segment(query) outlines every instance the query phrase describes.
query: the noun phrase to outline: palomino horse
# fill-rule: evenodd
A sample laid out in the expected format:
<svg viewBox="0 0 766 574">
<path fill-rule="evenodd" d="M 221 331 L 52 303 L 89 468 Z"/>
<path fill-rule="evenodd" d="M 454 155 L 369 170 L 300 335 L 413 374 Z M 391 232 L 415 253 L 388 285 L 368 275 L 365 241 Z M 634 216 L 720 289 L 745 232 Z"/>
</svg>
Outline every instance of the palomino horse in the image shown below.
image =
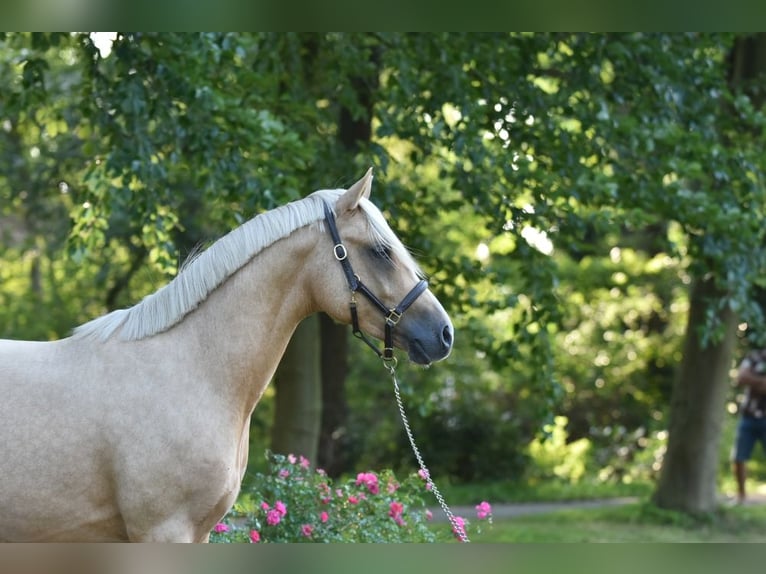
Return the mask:
<svg viewBox="0 0 766 574">
<path fill-rule="evenodd" d="M 256 217 L 230 232 L 186 265 L 174 280 L 129 309 L 115 311 L 78 327 L 70 338 L 49 342 L 0 340 L 0 541 L 206 541 L 211 528 L 228 511 L 237 496 L 247 461 L 249 418 L 275 370 L 295 327 L 307 315 L 323 310 L 339 322 L 351 323 L 353 313 L 359 328 L 381 339 L 387 336 L 416 363 L 425 364 L 446 358 L 452 347 L 453 328 L 447 313 L 425 285 L 418 267 L 369 198 L 372 170 L 348 190 L 324 190 Z M 400 303 L 382 316 L 380 302 Z"/>
</svg>

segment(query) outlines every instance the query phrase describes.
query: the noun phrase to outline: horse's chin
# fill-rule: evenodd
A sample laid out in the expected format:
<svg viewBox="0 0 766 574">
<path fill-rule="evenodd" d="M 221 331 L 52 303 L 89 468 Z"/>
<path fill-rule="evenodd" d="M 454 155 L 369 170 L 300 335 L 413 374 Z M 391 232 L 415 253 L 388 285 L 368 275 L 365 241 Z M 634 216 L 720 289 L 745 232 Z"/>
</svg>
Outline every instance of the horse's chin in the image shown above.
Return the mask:
<svg viewBox="0 0 766 574">
<path fill-rule="evenodd" d="M 430 366 L 435 360 L 428 354 L 419 341 L 416 340 L 411 342 L 408 349 L 408 356 L 411 362 L 426 367 Z M 441 360 L 437 358 L 436 360 Z"/>
</svg>

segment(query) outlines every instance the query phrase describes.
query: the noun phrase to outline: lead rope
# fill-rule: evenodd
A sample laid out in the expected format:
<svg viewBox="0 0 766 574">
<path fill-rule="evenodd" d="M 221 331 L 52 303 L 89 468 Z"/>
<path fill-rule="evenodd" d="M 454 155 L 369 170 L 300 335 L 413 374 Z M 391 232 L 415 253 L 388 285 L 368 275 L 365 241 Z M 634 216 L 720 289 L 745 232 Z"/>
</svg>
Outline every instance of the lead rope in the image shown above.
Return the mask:
<svg viewBox="0 0 766 574">
<path fill-rule="evenodd" d="M 394 392 L 400 416 L 413 452 L 423 474 L 431 490 L 460 540 L 462 542 L 466 543 L 470 542 L 463 525 L 459 523 L 447 504 L 438 488 L 432 479 L 429 471 L 415 442 L 404 407 L 395 370 L 396 364 L 396 358 L 390 360 L 384 360 L 384 366 L 389 372 L 393 382 Z"/>
</svg>

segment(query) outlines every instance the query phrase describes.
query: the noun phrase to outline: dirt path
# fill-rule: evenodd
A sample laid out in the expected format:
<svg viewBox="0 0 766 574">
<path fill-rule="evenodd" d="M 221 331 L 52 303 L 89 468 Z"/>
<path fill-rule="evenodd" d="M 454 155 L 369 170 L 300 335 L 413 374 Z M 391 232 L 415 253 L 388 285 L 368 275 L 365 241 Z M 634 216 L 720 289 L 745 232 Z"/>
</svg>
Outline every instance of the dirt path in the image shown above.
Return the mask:
<svg viewBox="0 0 766 574">
<path fill-rule="evenodd" d="M 497 519 L 507 518 L 524 515 L 539 514 L 571 509 L 601 508 L 611 506 L 618 506 L 637 502 L 639 498 L 629 497 L 617 498 L 571 501 L 549 502 L 505 503 L 492 504 L 493 517 Z M 450 508 L 454 515 L 463 517 L 473 520 L 477 514 L 474 506 L 455 506 Z M 447 522 L 447 517 L 441 508 L 432 508 L 433 520 L 439 522 Z"/>
<path fill-rule="evenodd" d="M 573 509 L 590 509 L 620 506 L 638 502 L 642 499 L 635 497 L 621 497 L 616 498 L 570 501 L 547 502 L 507 503 L 492 504 L 493 517 L 497 519 L 511 518 L 517 516 L 547 513 Z M 476 511 L 474 506 L 461 506 L 451 506 L 451 510 L 454 515 L 464 517 L 470 520 L 475 519 Z M 766 504 L 766 494 L 760 492 L 752 495 L 745 501 L 745 505 Z M 431 508 L 433 515 L 433 520 L 437 522 L 447 522 L 447 517 L 440 508 Z M 721 499 L 721 504 L 731 504 L 733 499 L 724 495 Z"/>
</svg>

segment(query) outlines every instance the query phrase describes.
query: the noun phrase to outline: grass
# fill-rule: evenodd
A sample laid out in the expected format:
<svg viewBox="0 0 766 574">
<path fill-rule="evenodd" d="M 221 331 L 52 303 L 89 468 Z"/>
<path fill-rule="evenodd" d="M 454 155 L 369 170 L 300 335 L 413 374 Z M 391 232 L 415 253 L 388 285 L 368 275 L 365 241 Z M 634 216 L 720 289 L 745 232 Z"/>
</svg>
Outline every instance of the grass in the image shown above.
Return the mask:
<svg viewBox="0 0 766 574">
<path fill-rule="evenodd" d="M 528 515 L 495 521 L 493 526 L 472 537 L 473 542 L 496 543 L 617 542 L 623 543 L 672 542 L 766 542 L 766 504 L 722 509 L 713 514 L 695 518 L 679 513 L 660 510 L 647 503 L 638 503 L 624 506 L 582 510 L 568 510 L 538 515 Z"/>
<path fill-rule="evenodd" d="M 493 526 L 471 536 L 472 542 L 501 543 L 610 542 L 638 543 L 668 542 L 766 542 L 766 504 L 756 504 L 739 507 L 723 508 L 706 516 L 694 517 L 681 513 L 661 510 L 646 502 L 641 502 L 622 506 L 581 509 L 569 509 L 550 513 L 525 515 L 508 518 L 495 518 Z M 461 486 L 445 484 L 442 489 L 446 499 L 451 505 L 473 505 L 482 500 L 487 500 L 496 505 L 506 502 L 547 502 L 600 499 L 618 497 L 636 497 L 639 501 L 648 501 L 655 488 L 652 483 L 616 484 L 583 481 L 574 485 L 559 480 L 535 484 L 526 484 L 515 482 L 502 482 Z M 753 472 L 748 481 L 748 492 L 763 500 L 766 495 L 766 484 L 761 473 Z M 730 476 L 723 475 L 719 485 L 719 492 L 731 495 L 737 490 Z"/>
</svg>

